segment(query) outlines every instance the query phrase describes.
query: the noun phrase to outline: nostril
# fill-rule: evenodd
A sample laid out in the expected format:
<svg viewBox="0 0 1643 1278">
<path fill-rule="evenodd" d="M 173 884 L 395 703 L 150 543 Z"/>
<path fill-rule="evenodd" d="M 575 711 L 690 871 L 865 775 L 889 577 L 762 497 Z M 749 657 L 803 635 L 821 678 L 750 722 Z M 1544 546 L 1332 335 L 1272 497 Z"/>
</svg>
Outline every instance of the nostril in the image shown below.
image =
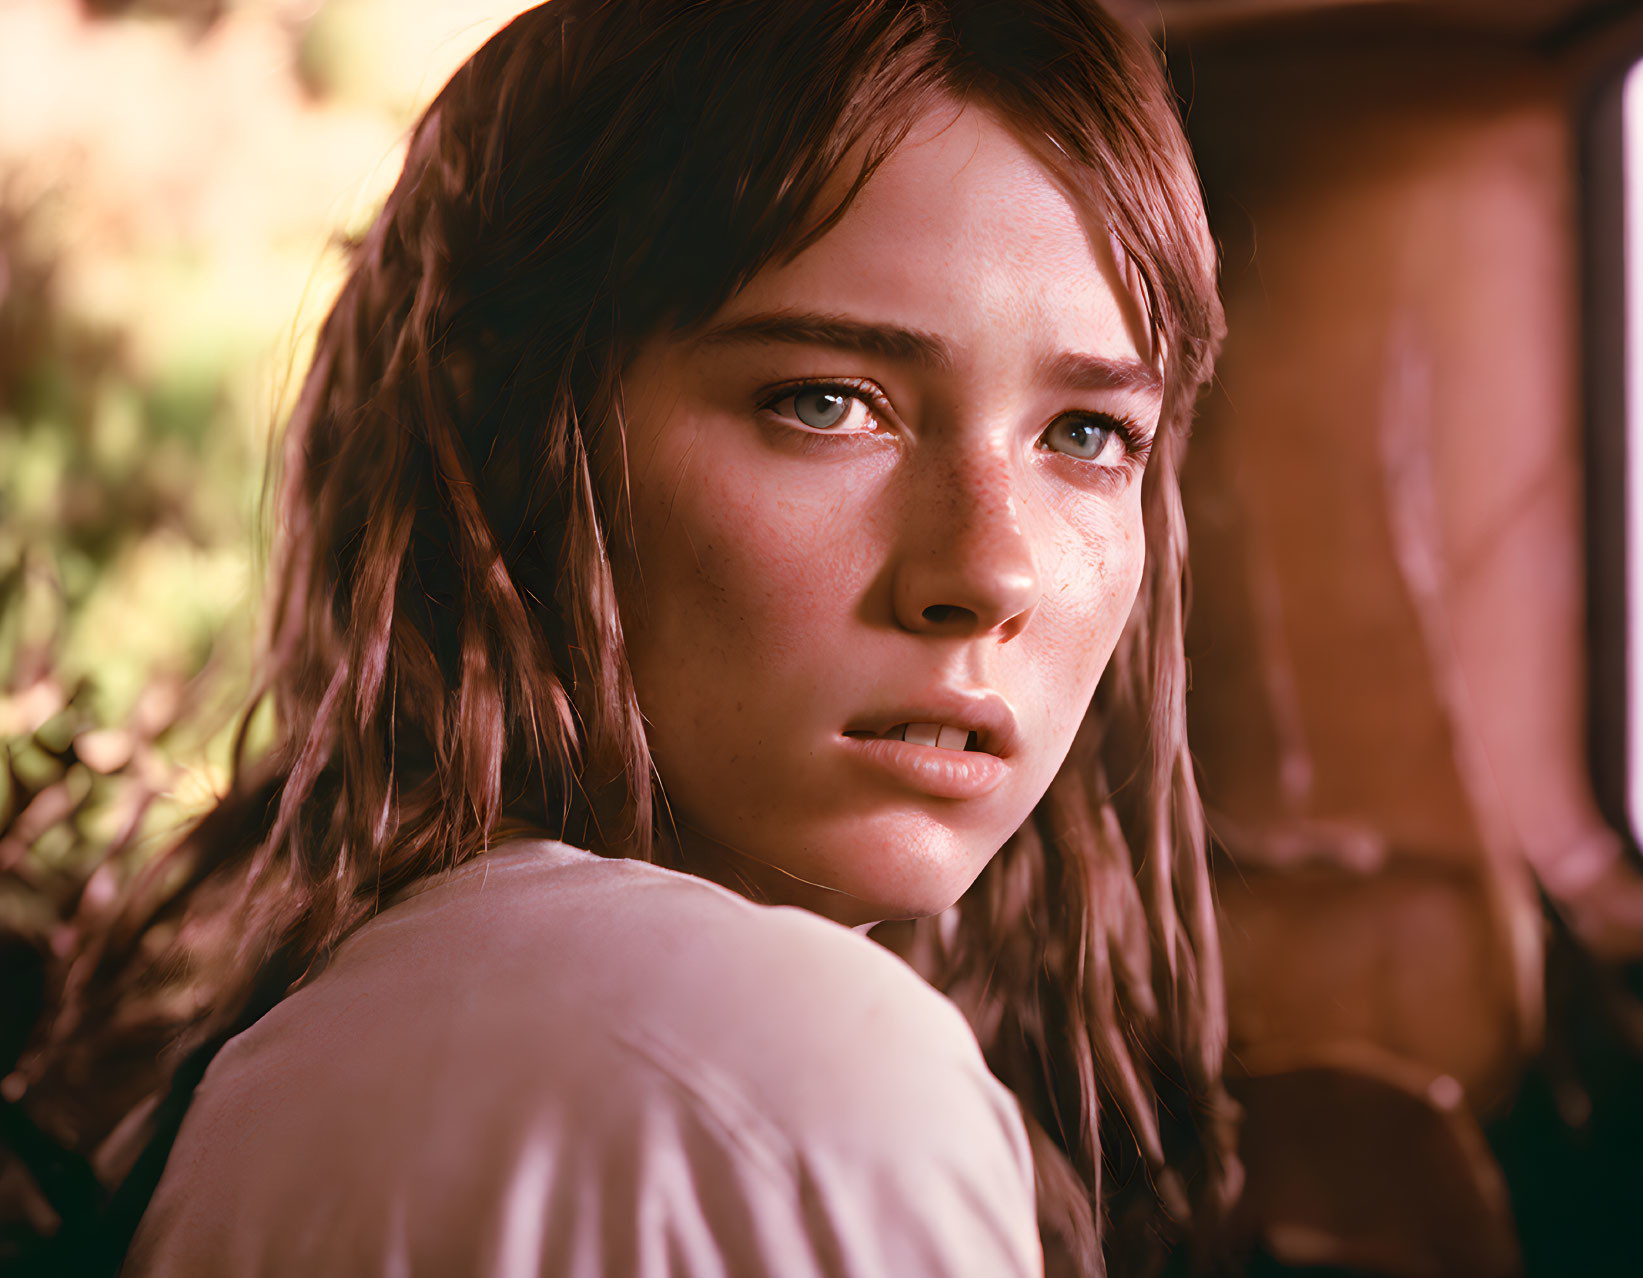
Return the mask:
<svg viewBox="0 0 1643 1278">
<path fill-rule="evenodd" d="M 974 614 L 968 609 L 961 606 L 936 604 L 927 607 L 921 612 L 926 621 L 938 625 L 948 625 L 963 621 L 974 619 Z"/>
</svg>

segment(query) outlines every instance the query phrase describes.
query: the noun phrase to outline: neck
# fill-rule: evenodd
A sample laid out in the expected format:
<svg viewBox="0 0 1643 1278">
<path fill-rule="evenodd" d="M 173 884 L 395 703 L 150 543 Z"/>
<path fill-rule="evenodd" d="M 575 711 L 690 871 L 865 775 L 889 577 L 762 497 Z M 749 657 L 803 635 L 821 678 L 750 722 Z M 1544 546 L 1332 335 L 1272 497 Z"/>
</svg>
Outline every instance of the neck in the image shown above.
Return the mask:
<svg viewBox="0 0 1643 1278">
<path fill-rule="evenodd" d="M 863 932 L 880 920 L 868 902 L 833 887 L 808 881 L 759 859 L 753 854 L 714 839 L 681 822 L 676 829 L 661 834 L 662 860 L 672 868 L 715 882 L 759 904 L 797 906 Z"/>
</svg>

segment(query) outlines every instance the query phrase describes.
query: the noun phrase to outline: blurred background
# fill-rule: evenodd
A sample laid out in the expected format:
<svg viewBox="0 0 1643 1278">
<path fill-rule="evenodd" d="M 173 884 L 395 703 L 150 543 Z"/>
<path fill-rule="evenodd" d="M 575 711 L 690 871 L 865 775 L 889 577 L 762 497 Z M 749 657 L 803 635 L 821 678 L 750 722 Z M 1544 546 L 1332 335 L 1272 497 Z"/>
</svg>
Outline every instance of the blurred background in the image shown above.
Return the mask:
<svg viewBox="0 0 1643 1278">
<path fill-rule="evenodd" d="M 1393 1278 L 1643 1274 L 1643 890 L 1636 836 L 1643 803 L 1643 512 L 1643 389 L 1643 41 L 1643 6 L 1628 0 L 1134 0 L 1126 5 L 1165 48 L 1209 193 L 1232 331 L 1216 385 L 1203 408 L 1185 479 L 1193 542 L 1192 730 L 1214 834 L 1248 1187 L 1231 1227 L 1251 1273 L 1353 1273 Z M 249 686 L 265 524 L 264 465 L 344 261 L 398 172 L 407 126 L 451 71 L 522 4 L 448 0 L 0 0 L 0 928 L 36 957 L 65 950 L 76 912 L 113 897 L 124 873 L 224 785 L 236 712 Z M 26 982 L 0 992 L 0 1122 L 25 1094 Z M 27 1175 L 0 1162 L 0 1201 Z"/>
<path fill-rule="evenodd" d="M 0 728 L 10 771 L 0 872 L 48 877 L 119 840 L 151 840 L 223 785 L 232 710 L 247 689 L 269 435 L 297 386 L 313 333 L 340 283 L 345 239 L 364 230 L 398 173 L 408 124 L 454 68 L 521 5 L 400 0 L 176 0 L 151 3 L 0 0 L 0 669 Z"/>
<path fill-rule="evenodd" d="M 1189 451 L 1186 498 L 1193 543 L 1192 734 L 1214 833 L 1232 1034 L 1231 1087 L 1247 1109 L 1243 1148 L 1250 1179 L 1236 1228 L 1270 1264 L 1376 1274 L 1643 1275 L 1643 899 L 1637 865 L 1643 620 L 1643 74 L 1643 5 L 1569 0 L 1242 3 L 1180 0 L 1157 23 L 1188 118 L 1222 252 L 1230 339 Z"/>
</svg>

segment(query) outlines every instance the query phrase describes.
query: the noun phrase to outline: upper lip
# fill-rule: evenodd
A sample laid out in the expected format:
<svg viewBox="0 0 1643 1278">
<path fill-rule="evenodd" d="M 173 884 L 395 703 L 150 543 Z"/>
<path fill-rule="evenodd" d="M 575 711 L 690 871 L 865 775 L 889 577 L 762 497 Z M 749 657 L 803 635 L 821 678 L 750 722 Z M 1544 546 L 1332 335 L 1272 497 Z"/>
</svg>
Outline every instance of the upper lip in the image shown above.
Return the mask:
<svg viewBox="0 0 1643 1278">
<path fill-rule="evenodd" d="M 845 729 L 846 733 L 868 731 L 879 734 L 899 725 L 909 723 L 934 723 L 952 726 L 976 732 L 978 749 L 1004 758 L 1017 752 L 1020 745 L 1019 731 L 1013 710 L 1001 696 L 991 693 L 968 692 L 950 688 L 940 688 L 881 711 L 875 710 L 859 716 Z"/>
</svg>

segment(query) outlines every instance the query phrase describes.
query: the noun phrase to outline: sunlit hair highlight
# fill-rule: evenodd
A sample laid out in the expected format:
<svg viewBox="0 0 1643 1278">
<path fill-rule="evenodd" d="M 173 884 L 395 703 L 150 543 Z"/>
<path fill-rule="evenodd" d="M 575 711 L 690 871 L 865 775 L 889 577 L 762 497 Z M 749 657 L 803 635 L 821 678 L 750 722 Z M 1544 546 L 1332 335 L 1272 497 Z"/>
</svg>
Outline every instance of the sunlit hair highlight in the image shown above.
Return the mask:
<svg viewBox="0 0 1643 1278">
<path fill-rule="evenodd" d="M 178 987 L 196 992 L 186 1042 L 213 1045 L 261 1012 L 400 890 L 515 833 L 547 833 L 613 855 L 656 859 L 666 840 L 664 805 L 626 661 L 613 574 L 628 521 L 618 424 L 623 365 L 647 336 L 701 324 L 760 269 L 822 236 L 926 106 L 942 97 L 985 104 L 1013 128 L 1111 235 L 1140 293 L 1164 367 L 1165 407 L 1142 493 L 1148 562 L 1137 605 L 1068 760 L 1037 809 L 951 912 L 904 930 L 899 947 L 969 1015 L 992 1068 L 1019 1098 L 1035 1144 L 1041 1218 L 1053 1271 L 1100 1272 L 1103 1202 L 1114 1227 L 1105 1249 L 1128 1275 L 1168 1249 L 1191 1218 L 1208 1230 L 1237 1177 L 1220 1066 L 1226 1031 L 1204 829 L 1185 733 L 1185 530 L 1176 475 L 1194 401 L 1211 371 L 1223 327 L 1197 179 L 1155 52 L 1087 0 L 555 0 L 514 20 L 458 72 L 415 128 L 402 177 L 356 255 L 286 432 L 263 693 L 275 709 L 275 746 L 240 765 L 231 794 L 148 876 L 114 924 L 96 931 L 78 957 L 48 1061 L 104 1048 L 141 1003 L 175 1018 Z M 163 951 L 152 941 L 185 917 L 189 923 Z M 843 199 L 823 199 L 838 173 L 851 180 Z"/>
</svg>

